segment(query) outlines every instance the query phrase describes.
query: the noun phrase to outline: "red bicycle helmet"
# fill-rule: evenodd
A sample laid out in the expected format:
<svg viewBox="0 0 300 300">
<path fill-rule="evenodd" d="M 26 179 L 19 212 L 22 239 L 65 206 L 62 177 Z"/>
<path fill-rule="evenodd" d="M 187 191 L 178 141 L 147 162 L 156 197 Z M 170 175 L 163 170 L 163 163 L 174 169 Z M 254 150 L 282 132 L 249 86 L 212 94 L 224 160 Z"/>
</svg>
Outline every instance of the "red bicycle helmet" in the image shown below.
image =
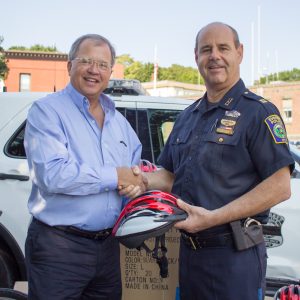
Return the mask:
<svg viewBox="0 0 300 300">
<path fill-rule="evenodd" d="M 145 159 L 141 159 L 139 165 L 140 170 L 143 172 L 153 172 L 157 170 L 157 166 L 149 161 Z"/>
<path fill-rule="evenodd" d="M 167 277 L 167 260 L 165 256 L 167 250 L 165 246 L 165 240 L 164 235 L 174 224 L 174 223 L 187 218 L 187 213 L 177 206 L 176 197 L 175 195 L 157 190 L 153 190 L 142 194 L 128 202 L 123 209 L 112 230 L 112 235 L 119 240 L 119 242 L 128 248 L 135 248 L 139 249 L 143 248 L 155 258 L 160 267 L 160 273 L 162 277 Z M 155 248 L 151 251 L 144 243 L 148 238 L 156 237 Z M 159 258 L 159 248 L 162 255 Z"/>
<path fill-rule="evenodd" d="M 159 236 L 165 233 L 173 226 L 175 222 L 186 219 L 187 215 L 186 212 L 181 209 L 177 206 L 176 199 L 177 197 L 171 194 L 157 190 L 153 190 L 142 194 L 128 202 L 122 211 L 113 228 L 112 233 L 120 242 L 128 248 L 137 248 L 141 246 L 145 240 L 154 237 Z"/>
<path fill-rule="evenodd" d="M 300 300 L 300 285 L 296 285 L 292 284 L 290 285 L 281 287 L 276 293 L 274 297 L 274 300 Z"/>
</svg>

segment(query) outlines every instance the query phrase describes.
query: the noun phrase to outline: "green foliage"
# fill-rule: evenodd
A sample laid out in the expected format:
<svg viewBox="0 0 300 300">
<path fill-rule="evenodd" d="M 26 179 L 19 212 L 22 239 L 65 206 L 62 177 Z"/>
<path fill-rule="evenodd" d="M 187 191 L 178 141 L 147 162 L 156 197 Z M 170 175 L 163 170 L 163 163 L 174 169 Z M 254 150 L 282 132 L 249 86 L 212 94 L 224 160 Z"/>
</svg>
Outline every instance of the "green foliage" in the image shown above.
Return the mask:
<svg viewBox="0 0 300 300">
<path fill-rule="evenodd" d="M 39 44 L 35 44 L 29 48 L 22 46 L 12 46 L 8 49 L 11 50 L 27 51 L 31 51 L 48 52 L 58 52 L 56 46 L 44 46 Z"/>
<path fill-rule="evenodd" d="M 288 71 L 284 71 L 277 73 L 279 74 L 273 73 L 264 77 L 261 77 L 260 80 L 255 82 L 256 86 L 258 84 L 267 84 L 271 82 L 272 81 L 283 81 L 287 82 L 300 81 L 300 69 L 294 68 L 292 70 Z"/>
<path fill-rule="evenodd" d="M 26 47 L 22 46 L 12 46 L 7 50 L 14 50 L 23 51 L 28 50 Z"/>
<path fill-rule="evenodd" d="M 169 80 L 188 83 L 195 84 L 204 83 L 203 79 L 201 78 L 197 69 L 190 67 L 185 67 L 174 63 L 171 67 L 158 67 L 158 80 Z M 149 62 L 144 64 L 131 58 L 129 54 L 125 54 L 120 56 L 116 58 L 117 63 L 122 63 L 125 67 L 125 77 L 128 79 L 136 79 L 142 82 L 148 82 L 153 80 L 154 68 L 154 64 Z"/>
<path fill-rule="evenodd" d="M 3 41 L 4 40 L 2 36 L 0 36 L 0 79 L 5 79 L 7 77 L 9 70 L 9 69 L 7 65 L 7 61 L 4 55 L 4 50 L 1 45 Z"/>
<path fill-rule="evenodd" d="M 158 75 L 158 79 L 161 80 L 172 80 L 180 82 L 188 83 L 197 84 L 199 83 L 199 79 L 200 78 L 200 84 L 204 84 L 203 79 L 199 77 L 199 72 L 196 68 L 189 67 L 185 67 L 180 65 L 174 64 L 171 65 L 173 66 L 166 68 L 159 68 Z"/>
<path fill-rule="evenodd" d="M 128 67 L 132 64 L 134 63 L 134 59 L 129 56 L 131 55 L 127 54 L 122 54 L 124 55 L 121 55 L 117 57 L 116 58 L 116 63 L 124 65 L 124 67 Z"/>
<path fill-rule="evenodd" d="M 154 68 L 153 64 L 151 63 L 142 64 L 141 62 L 137 61 L 136 61 L 126 68 L 124 74 L 125 74 L 125 78 L 130 79 L 136 79 L 140 81 L 141 82 L 147 82 L 152 80 L 152 76 Z"/>
</svg>

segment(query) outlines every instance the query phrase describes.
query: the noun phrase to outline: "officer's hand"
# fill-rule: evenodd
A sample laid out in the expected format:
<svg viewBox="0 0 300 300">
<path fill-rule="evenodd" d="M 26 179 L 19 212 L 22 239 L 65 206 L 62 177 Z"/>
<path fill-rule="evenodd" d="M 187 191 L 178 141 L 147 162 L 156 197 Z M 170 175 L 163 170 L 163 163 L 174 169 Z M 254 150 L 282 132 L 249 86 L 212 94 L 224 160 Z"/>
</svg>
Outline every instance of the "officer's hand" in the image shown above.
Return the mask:
<svg viewBox="0 0 300 300">
<path fill-rule="evenodd" d="M 213 226 L 211 217 L 212 215 L 211 211 L 205 209 L 201 207 L 190 205 L 182 200 L 181 199 L 177 199 L 177 205 L 182 209 L 188 213 L 188 216 L 186 220 L 178 222 L 174 225 L 175 228 L 184 230 L 188 232 L 193 233 L 209 228 Z"/>
<path fill-rule="evenodd" d="M 133 175 L 138 177 L 141 180 L 137 183 L 139 184 L 130 184 L 126 186 L 119 185 L 118 187 L 119 193 L 122 196 L 124 196 L 130 199 L 134 198 L 138 196 L 142 193 L 145 192 L 148 184 L 148 182 L 145 176 L 143 176 L 143 174 L 138 166 L 133 166 L 131 169 Z"/>
</svg>

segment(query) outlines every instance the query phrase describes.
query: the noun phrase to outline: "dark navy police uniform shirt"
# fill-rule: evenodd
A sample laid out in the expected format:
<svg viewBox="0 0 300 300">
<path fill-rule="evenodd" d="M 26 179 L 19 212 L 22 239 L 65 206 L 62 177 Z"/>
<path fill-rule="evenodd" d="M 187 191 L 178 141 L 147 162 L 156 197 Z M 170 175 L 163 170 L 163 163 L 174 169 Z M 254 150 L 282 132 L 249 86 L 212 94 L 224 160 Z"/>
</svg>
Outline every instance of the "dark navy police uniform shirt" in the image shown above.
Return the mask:
<svg viewBox="0 0 300 300">
<path fill-rule="evenodd" d="M 159 158 L 159 163 L 167 170 L 175 174 L 175 179 L 172 192 L 178 195 L 184 200 L 198 206 L 211 210 L 224 206 L 252 189 L 262 181 L 284 166 L 290 165 L 291 171 L 294 166 L 294 161 L 289 151 L 285 129 L 278 110 L 273 104 L 246 89 L 243 81 L 239 80 L 235 86 L 227 93 L 218 104 L 209 104 L 205 96 L 184 110 L 177 119 L 172 132 Z M 263 222 L 267 221 L 268 211 L 255 216 Z"/>
</svg>

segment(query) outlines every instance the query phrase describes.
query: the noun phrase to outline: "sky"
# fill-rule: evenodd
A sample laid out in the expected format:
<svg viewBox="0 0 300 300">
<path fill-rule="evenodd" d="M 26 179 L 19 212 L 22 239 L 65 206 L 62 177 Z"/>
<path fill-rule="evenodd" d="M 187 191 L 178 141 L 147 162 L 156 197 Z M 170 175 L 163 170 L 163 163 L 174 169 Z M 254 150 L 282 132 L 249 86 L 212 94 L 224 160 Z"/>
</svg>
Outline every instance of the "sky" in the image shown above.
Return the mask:
<svg viewBox="0 0 300 300">
<path fill-rule="evenodd" d="M 46 0 L 0 0 L 0 34 L 4 39 L 2 46 L 5 50 L 14 45 L 29 47 L 35 44 L 41 44 L 45 46 L 56 46 L 59 51 L 67 53 L 74 40 L 81 35 L 88 33 L 98 33 L 109 39 L 116 49 L 117 55 L 128 54 L 134 59 L 143 63 L 154 62 L 155 58 L 159 66 L 168 67 L 174 64 L 195 67 L 194 54 L 195 37 L 199 29 L 211 22 L 219 21 L 229 24 L 237 30 L 244 47 L 244 57 L 241 67 L 241 76 L 247 85 L 251 85 L 253 81 L 262 75 L 300 68 L 300 0 L 225 0 L 206 1 L 200 0 L 154 0 L 150 1 L 140 0 Z"/>
</svg>

